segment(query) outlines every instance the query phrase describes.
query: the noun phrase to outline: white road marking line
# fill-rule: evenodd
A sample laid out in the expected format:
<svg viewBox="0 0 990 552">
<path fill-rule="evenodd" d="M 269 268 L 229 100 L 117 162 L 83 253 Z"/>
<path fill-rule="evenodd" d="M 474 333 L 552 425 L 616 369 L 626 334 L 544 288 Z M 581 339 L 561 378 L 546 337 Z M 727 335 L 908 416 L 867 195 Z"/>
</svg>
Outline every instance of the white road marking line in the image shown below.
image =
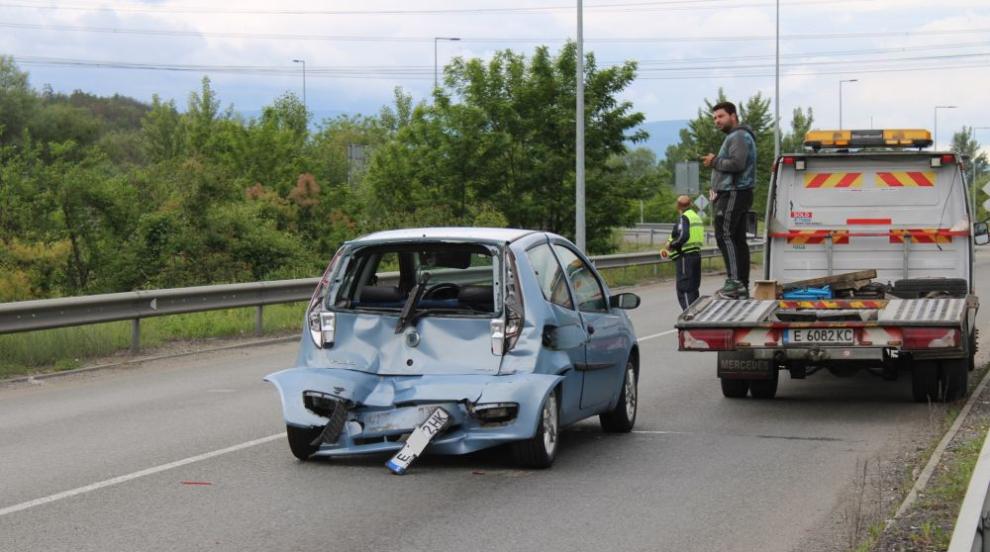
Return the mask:
<svg viewBox="0 0 990 552">
<path fill-rule="evenodd" d="M 676 328 L 667 331 L 638 338 L 637 342 L 642 342 L 651 339 L 671 334 L 677 332 Z"/>
<path fill-rule="evenodd" d="M 248 448 L 286 437 L 284 432 L 214 451 L 190 457 L 184 459 L 135 472 L 77 488 L 0 509 L 0 517 L 10 514 L 104 488 L 190 464 Z"/>
</svg>

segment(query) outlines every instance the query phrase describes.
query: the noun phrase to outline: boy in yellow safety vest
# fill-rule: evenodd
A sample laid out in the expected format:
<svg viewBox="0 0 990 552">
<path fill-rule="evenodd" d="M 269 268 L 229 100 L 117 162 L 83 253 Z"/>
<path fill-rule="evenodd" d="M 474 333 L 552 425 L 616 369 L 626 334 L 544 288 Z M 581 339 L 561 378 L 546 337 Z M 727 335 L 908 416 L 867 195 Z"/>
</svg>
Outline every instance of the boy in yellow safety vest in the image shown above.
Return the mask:
<svg viewBox="0 0 990 552">
<path fill-rule="evenodd" d="M 662 258 L 670 258 L 675 264 L 677 297 L 683 311 L 699 297 L 699 291 L 701 279 L 701 258 L 700 253 L 704 240 L 704 226 L 701 218 L 693 209 L 690 197 L 683 195 L 677 198 L 676 206 L 680 216 L 665 246 L 660 252 Z"/>
</svg>

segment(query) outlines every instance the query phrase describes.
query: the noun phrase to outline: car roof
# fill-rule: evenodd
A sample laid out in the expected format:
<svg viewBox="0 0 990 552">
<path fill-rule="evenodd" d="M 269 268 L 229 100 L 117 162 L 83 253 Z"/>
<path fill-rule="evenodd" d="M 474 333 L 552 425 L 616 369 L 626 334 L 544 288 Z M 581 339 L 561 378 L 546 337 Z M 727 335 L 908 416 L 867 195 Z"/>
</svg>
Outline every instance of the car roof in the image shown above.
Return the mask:
<svg viewBox="0 0 990 552">
<path fill-rule="evenodd" d="M 475 241 L 506 243 L 514 241 L 524 236 L 538 232 L 533 230 L 504 228 L 462 227 L 429 227 L 381 231 L 369 234 L 348 242 L 352 244 L 378 243 L 394 241 L 437 240 Z"/>
</svg>

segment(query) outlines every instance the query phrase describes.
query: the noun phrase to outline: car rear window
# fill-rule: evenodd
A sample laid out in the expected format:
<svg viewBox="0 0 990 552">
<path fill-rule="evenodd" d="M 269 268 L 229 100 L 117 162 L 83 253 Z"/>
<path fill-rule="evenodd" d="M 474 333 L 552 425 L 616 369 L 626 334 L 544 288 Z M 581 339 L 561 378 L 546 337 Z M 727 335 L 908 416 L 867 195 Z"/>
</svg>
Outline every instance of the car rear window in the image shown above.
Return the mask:
<svg viewBox="0 0 990 552">
<path fill-rule="evenodd" d="M 451 314 L 488 314 L 497 312 L 497 251 L 479 244 L 443 243 L 383 245 L 367 247 L 353 253 L 347 264 L 336 303 L 337 308 L 384 311 L 400 311 L 418 282 L 426 280 L 425 290 L 416 306 L 423 309 L 435 309 L 447 311 Z"/>
</svg>

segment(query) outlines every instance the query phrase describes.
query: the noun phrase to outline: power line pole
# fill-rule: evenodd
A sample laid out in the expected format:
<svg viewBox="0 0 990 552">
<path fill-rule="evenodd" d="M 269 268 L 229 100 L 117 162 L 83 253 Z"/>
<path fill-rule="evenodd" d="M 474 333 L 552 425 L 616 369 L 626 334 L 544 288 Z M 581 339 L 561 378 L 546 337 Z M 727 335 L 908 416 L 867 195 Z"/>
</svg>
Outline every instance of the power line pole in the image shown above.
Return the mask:
<svg viewBox="0 0 990 552">
<path fill-rule="evenodd" d="M 780 107 L 779 62 L 780 22 L 780 1 L 776 0 L 776 26 L 775 67 L 775 96 L 774 139 L 774 164 L 779 157 L 781 147 L 780 134 Z"/>
<path fill-rule="evenodd" d="M 577 49 L 576 56 L 577 60 L 576 67 L 576 207 L 575 230 L 576 245 L 582 252 L 586 252 L 585 219 L 585 185 L 584 116 L 583 43 L 583 0 L 577 0 Z"/>
</svg>

